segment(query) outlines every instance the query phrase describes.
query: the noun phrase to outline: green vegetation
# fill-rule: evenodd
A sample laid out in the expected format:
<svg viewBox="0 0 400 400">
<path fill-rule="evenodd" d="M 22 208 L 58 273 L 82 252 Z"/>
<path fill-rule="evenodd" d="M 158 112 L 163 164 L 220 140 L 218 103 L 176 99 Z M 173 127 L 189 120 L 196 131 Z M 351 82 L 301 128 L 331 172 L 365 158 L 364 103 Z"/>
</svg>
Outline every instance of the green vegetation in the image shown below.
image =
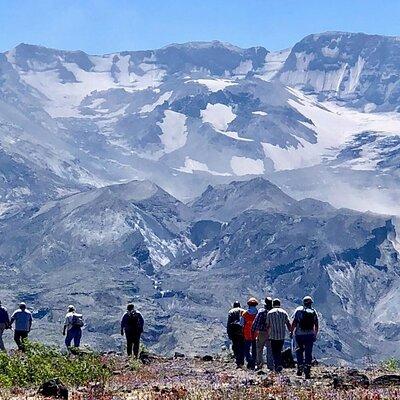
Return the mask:
<svg viewBox="0 0 400 400">
<path fill-rule="evenodd" d="M 89 352 L 73 355 L 63 354 L 55 348 L 36 343 L 27 342 L 25 353 L 16 352 L 10 355 L 0 352 L 0 387 L 6 388 L 15 387 L 29 387 L 38 386 L 51 379 L 59 378 L 64 384 L 73 386 L 86 384 L 90 382 L 98 382 L 104 386 L 112 374 L 112 365 L 101 356 L 97 354 Z"/>
<path fill-rule="evenodd" d="M 381 366 L 385 369 L 389 371 L 394 372 L 400 370 L 400 360 L 393 357 L 382 362 Z"/>
<path fill-rule="evenodd" d="M 141 364 L 140 360 L 136 359 L 137 358 L 132 358 L 129 362 L 129 369 L 134 372 L 139 371 Z"/>
</svg>

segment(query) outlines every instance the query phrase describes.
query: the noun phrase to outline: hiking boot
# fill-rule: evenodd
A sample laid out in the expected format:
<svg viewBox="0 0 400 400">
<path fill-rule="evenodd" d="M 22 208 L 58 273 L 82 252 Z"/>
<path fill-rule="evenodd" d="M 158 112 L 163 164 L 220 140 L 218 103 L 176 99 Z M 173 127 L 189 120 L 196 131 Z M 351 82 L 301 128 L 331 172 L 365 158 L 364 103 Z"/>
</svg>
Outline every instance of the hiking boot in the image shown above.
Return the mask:
<svg viewBox="0 0 400 400">
<path fill-rule="evenodd" d="M 302 376 L 303 372 L 303 366 L 302 368 L 301 366 L 297 368 L 297 371 L 296 375 L 300 377 Z"/>
<path fill-rule="evenodd" d="M 278 373 L 281 373 L 283 369 L 283 367 L 282 366 L 278 366 L 275 371 Z"/>
<path fill-rule="evenodd" d="M 305 379 L 310 379 L 311 377 L 311 368 L 309 367 L 307 367 L 304 369 L 304 373 Z"/>
</svg>

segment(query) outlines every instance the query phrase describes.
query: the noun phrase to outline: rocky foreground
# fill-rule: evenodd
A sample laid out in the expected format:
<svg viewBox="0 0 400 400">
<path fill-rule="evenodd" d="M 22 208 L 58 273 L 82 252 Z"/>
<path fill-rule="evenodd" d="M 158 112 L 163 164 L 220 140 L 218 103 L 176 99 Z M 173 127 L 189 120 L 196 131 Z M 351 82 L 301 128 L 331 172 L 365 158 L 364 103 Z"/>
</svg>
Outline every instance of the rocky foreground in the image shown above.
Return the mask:
<svg viewBox="0 0 400 400">
<path fill-rule="evenodd" d="M 231 359 L 227 357 L 214 358 L 210 356 L 194 358 L 188 358 L 178 355 L 173 358 L 168 358 L 146 355 L 140 361 L 132 360 L 116 355 L 106 355 L 103 361 L 112 366 L 112 374 L 108 380 L 103 382 L 95 382 L 78 388 L 67 388 L 55 380 L 39 389 L 23 389 L 15 388 L 0 395 L 0 399 L 40 399 L 54 397 L 77 400 L 89 399 L 104 400 L 141 399 L 145 400 L 172 399 L 210 400 L 235 399 L 296 399 L 300 400 L 311 399 L 362 399 L 367 400 L 400 399 L 400 375 L 378 367 L 372 367 L 362 370 L 316 365 L 313 370 L 313 378 L 309 380 L 297 377 L 294 369 L 286 369 L 279 375 L 265 371 L 250 371 L 246 369 L 236 369 Z M 49 395 L 44 397 L 40 392 Z"/>
</svg>

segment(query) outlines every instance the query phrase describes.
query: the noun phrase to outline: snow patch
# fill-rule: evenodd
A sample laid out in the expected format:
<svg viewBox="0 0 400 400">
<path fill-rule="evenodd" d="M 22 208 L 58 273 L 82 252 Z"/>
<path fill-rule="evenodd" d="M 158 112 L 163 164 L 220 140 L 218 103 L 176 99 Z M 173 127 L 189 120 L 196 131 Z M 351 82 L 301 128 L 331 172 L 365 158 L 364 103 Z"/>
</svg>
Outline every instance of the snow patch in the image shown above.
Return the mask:
<svg viewBox="0 0 400 400">
<path fill-rule="evenodd" d="M 210 123 L 214 128 L 218 130 L 225 131 L 228 127 L 229 123 L 231 123 L 236 117 L 232 110 L 232 107 L 220 103 L 212 104 L 208 103 L 205 110 L 201 110 L 201 116 L 204 123 Z"/>
<path fill-rule="evenodd" d="M 253 159 L 245 157 L 233 156 L 230 162 L 231 167 L 234 173 L 239 176 L 250 175 L 256 175 L 263 174 L 265 170 L 263 160 L 259 159 Z"/>
<path fill-rule="evenodd" d="M 321 49 L 322 53 L 325 57 L 329 57 L 332 58 L 337 57 L 339 53 L 339 47 L 331 48 L 327 46 Z"/>
<path fill-rule="evenodd" d="M 85 97 L 96 91 L 106 91 L 110 89 L 123 88 L 127 91 L 131 92 L 159 86 L 164 78 L 165 71 L 154 66 L 141 76 L 135 74 L 129 71 L 130 56 L 119 56 L 119 60 L 117 63 L 120 72 L 116 72 L 116 81 L 111 74 L 111 70 L 113 55 L 105 56 L 91 56 L 90 58 L 94 65 L 92 71 L 86 71 L 82 69 L 75 63 L 62 63 L 64 67 L 75 76 L 77 82 L 68 82 L 62 83 L 60 80 L 57 65 L 52 66 L 50 70 L 48 64 L 45 71 L 37 66 L 27 72 L 19 70 L 20 75 L 22 80 L 37 90 L 43 95 L 42 99 L 46 110 L 52 117 L 71 117 L 79 115 L 76 109 Z"/>
<path fill-rule="evenodd" d="M 314 123 L 312 124 L 302 123 L 317 133 L 317 143 L 313 144 L 297 136 L 299 143 L 298 147 L 283 148 L 267 143 L 262 143 L 265 155 L 273 161 L 275 170 L 286 170 L 307 167 L 321 163 L 323 159 L 331 156 L 332 152 L 336 153 L 338 148 L 349 140 L 353 135 L 365 131 L 374 131 L 389 135 L 397 135 L 400 131 L 400 116 L 396 112 L 384 113 L 365 113 L 339 106 L 332 102 L 315 103 L 313 99 L 305 95 L 297 89 L 287 88 L 296 98 L 288 100 L 288 104 Z M 361 168 L 369 168 L 372 166 L 365 163 Z M 355 163 L 350 166 L 355 169 Z"/>
<path fill-rule="evenodd" d="M 212 175 L 221 176 L 229 176 L 232 174 L 226 173 L 222 173 L 211 170 L 209 168 L 206 164 L 200 162 L 192 159 L 188 157 L 185 158 L 185 166 L 175 169 L 181 172 L 192 174 L 195 172 L 193 171 L 199 171 L 206 172 Z"/>
<path fill-rule="evenodd" d="M 212 92 L 216 92 L 220 90 L 224 90 L 225 88 L 230 86 L 237 85 L 237 83 L 233 81 L 226 79 L 197 79 L 195 80 L 189 80 L 184 83 L 187 83 L 192 82 L 200 84 L 205 86 Z"/>
<path fill-rule="evenodd" d="M 252 139 L 240 137 L 237 132 L 230 131 L 226 131 L 216 130 L 216 132 L 217 132 L 232 139 L 240 141 L 253 142 L 254 140 Z"/>
<path fill-rule="evenodd" d="M 170 153 L 184 146 L 186 142 L 187 138 L 186 117 L 185 115 L 174 111 L 169 110 L 165 110 L 164 113 L 165 116 L 162 122 L 158 122 L 157 124 L 161 129 L 163 133 L 160 137 L 160 139 L 164 146 L 166 153 Z"/>
</svg>

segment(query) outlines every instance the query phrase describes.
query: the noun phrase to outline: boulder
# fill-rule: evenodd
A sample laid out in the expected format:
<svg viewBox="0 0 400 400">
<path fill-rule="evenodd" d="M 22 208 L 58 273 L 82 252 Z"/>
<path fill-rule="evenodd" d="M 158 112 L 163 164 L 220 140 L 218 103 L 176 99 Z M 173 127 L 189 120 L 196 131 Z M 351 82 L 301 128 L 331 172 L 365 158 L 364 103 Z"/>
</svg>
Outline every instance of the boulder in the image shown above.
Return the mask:
<svg viewBox="0 0 400 400">
<path fill-rule="evenodd" d="M 334 389 L 350 389 L 358 387 L 362 387 L 366 388 L 369 387 L 370 383 L 369 379 L 366 375 L 361 373 L 357 370 L 352 369 L 341 375 L 335 375 L 332 382 Z"/>
<path fill-rule="evenodd" d="M 39 393 L 43 396 L 48 397 L 54 397 L 62 399 L 68 399 L 68 390 L 66 386 L 58 379 L 52 379 L 42 384 L 39 389 Z"/>
<path fill-rule="evenodd" d="M 159 359 L 160 357 L 154 354 L 152 354 L 146 351 L 142 351 L 139 356 L 139 360 L 144 364 L 147 365 Z"/>
<path fill-rule="evenodd" d="M 392 374 L 387 374 L 378 377 L 372 380 L 371 385 L 375 387 L 399 386 L 400 386 L 400 375 Z"/>
</svg>

